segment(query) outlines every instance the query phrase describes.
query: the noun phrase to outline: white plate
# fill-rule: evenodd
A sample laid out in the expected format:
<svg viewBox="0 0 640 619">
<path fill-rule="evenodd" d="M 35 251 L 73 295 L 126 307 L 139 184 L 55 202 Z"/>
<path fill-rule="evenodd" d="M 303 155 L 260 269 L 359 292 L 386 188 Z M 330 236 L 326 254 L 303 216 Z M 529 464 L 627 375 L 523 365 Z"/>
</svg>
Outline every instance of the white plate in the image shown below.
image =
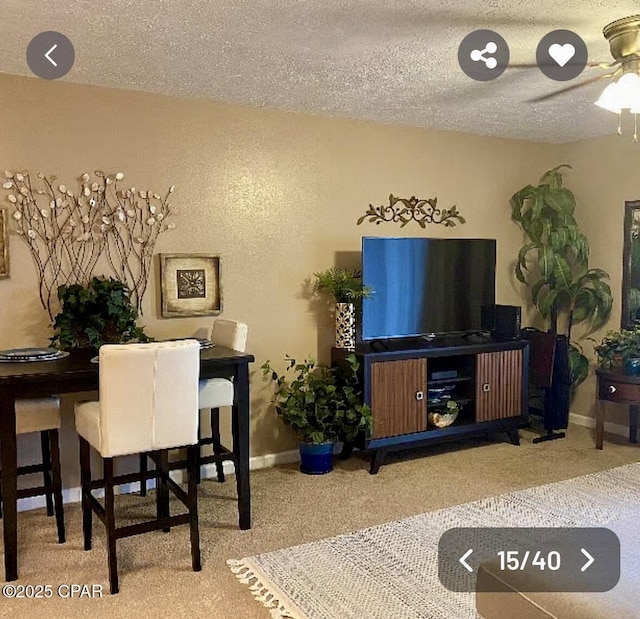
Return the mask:
<svg viewBox="0 0 640 619">
<path fill-rule="evenodd" d="M 0 362 L 9 362 L 14 363 L 21 362 L 54 361 L 70 356 L 68 352 L 58 350 L 50 348 L 46 349 L 27 348 L 23 349 L 16 349 L 0 351 Z"/>
</svg>

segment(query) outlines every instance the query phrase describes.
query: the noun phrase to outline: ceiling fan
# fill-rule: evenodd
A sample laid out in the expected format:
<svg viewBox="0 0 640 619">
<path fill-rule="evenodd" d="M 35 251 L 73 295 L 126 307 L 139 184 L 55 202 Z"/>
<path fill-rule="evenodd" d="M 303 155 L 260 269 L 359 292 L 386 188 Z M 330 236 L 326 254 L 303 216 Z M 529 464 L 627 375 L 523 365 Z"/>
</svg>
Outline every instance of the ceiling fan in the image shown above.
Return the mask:
<svg viewBox="0 0 640 619">
<path fill-rule="evenodd" d="M 634 113 L 640 113 L 640 15 L 635 15 L 611 22 L 603 28 L 603 33 L 610 46 L 610 51 L 613 58 L 613 62 L 590 63 L 586 66 L 613 70 L 606 74 L 597 76 L 542 96 L 532 99 L 531 102 L 541 102 L 555 97 L 559 95 L 605 79 L 613 79 L 596 104 L 605 109 L 618 113 L 625 109 L 629 109 Z"/>
</svg>

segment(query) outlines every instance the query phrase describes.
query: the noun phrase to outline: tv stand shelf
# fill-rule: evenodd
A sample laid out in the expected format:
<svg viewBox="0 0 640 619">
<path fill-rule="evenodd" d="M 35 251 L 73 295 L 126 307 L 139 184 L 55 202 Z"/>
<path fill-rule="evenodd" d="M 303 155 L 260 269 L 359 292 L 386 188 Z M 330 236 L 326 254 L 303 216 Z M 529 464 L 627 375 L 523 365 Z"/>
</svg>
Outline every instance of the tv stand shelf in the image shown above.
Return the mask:
<svg viewBox="0 0 640 619">
<path fill-rule="evenodd" d="M 471 381 L 473 377 L 469 376 L 463 376 L 459 377 L 447 379 L 443 379 L 429 380 L 429 387 L 436 386 L 453 384 L 458 383 Z"/>
<path fill-rule="evenodd" d="M 370 473 L 376 475 L 387 453 L 428 444 L 474 436 L 507 433 L 513 445 L 519 444 L 518 429 L 527 425 L 528 358 L 529 350 L 527 340 L 497 341 L 485 336 L 482 342 L 470 342 L 463 338 L 449 339 L 447 344 L 435 345 L 431 342 L 426 345 L 415 340 L 394 341 L 392 346 L 382 346 L 378 343 L 360 343 L 355 351 L 361 362 L 361 378 L 365 402 L 372 408 L 373 430 L 366 435 L 360 436 L 354 445 L 345 445 L 343 455 L 348 455 L 354 446 L 372 451 Z M 441 411 L 446 403 L 428 404 L 429 389 L 448 388 L 452 400 L 457 401 L 461 407 L 458 417 L 451 426 L 440 428 L 428 423 L 428 411 Z M 332 364 L 343 365 L 350 350 L 332 348 Z M 434 374 L 440 376 L 444 372 L 449 378 L 431 378 Z"/>
</svg>

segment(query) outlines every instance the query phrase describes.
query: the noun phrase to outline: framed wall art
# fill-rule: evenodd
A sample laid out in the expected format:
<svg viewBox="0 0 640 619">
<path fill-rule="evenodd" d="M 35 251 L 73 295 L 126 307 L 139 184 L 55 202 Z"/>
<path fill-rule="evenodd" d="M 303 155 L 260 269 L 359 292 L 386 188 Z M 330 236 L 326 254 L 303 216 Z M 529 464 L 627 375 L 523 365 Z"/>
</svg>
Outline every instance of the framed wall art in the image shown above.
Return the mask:
<svg viewBox="0 0 640 619">
<path fill-rule="evenodd" d="M 8 218 L 7 209 L 0 209 L 0 279 L 9 277 L 9 246 L 8 223 Z"/>
<path fill-rule="evenodd" d="M 222 302 L 220 268 L 220 257 L 216 255 L 196 254 L 160 254 L 161 274 L 161 311 L 163 317 L 179 317 L 213 315 L 219 314 L 222 309 Z"/>
<path fill-rule="evenodd" d="M 622 299 L 622 305 L 621 328 L 626 329 L 631 329 L 640 317 L 640 201 L 626 201 L 625 206 L 623 256 Z"/>
</svg>

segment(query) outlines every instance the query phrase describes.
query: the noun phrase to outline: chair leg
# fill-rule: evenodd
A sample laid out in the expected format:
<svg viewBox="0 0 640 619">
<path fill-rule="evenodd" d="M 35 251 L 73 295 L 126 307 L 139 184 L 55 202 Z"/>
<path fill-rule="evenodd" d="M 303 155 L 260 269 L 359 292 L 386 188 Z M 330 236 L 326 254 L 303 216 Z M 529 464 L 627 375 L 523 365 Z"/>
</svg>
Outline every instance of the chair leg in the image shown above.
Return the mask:
<svg viewBox="0 0 640 619">
<path fill-rule="evenodd" d="M 168 475 L 168 450 L 159 450 L 156 465 L 158 472 L 156 479 L 156 504 L 157 518 L 160 519 L 170 516 L 169 499 L 169 488 L 164 478 Z M 168 533 L 171 528 L 163 528 L 163 532 Z"/>
<path fill-rule="evenodd" d="M 198 456 L 198 465 L 196 475 L 196 481 L 199 485 L 201 482 L 201 462 L 202 454 L 200 442 L 202 438 L 202 426 L 200 422 L 200 417 L 198 423 L 198 448 L 197 452 Z M 188 461 L 187 463 L 187 473 L 188 471 Z"/>
<path fill-rule="evenodd" d="M 197 494 L 197 472 L 199 468 L 199 445 L 192 445 L 187 448 L 187 458 L 188 498 L 190 521 L 190 539 L 191 545 L 192 567 L 193 571 L 201 571 L 201 563 L 199 539 L 198 507 Z"/>
<path fill-rule="evenodd" d="M 119 590 L 117 567 L 116 542 L 115 517 L 115 512 L 113 462 L 113 458 L 105 458 L 103 461 L 105 488 L 105 519 L 107 542 L 110 590 L 111 594 L 116 594 Z"/>
<path fill-rule="evenodd" d="M 141 476 L 147 473 L 148 469 L 147 464 L 147 458 L 146 454 L 142 453 L 139 457 L 140 465 L 140 470 Z M 145 477 L 142 477 L 140 484 L 140 496 L 145 498 L 147 491 L 147 481 Z"/>
<path fill-rule="evenodd" d="M 66 539 L 63 506 L 61 473 L 60 464 L 59 433 L 57 429 L 49 430 L 49 439 L 51 450 L 51 460 L 53 483 L 53 494 L 55 501 L 55 513 L 59 543 L 64 543 Z"/>
<path fill-rule="evenodd" d="M 219 408 L 216 408 L 211 410 L 211 425 L 213 444 L 213 453 L 217 456 L 222 455 L 220 429 L 220 413 Z M 216 461 L 217 480 L 221 483 L 225 482 L 225 478 L 223 466 L 223 461 Z"/>
<path fill-rule="evenodd" d="M 82 511 L 83 532 L 84 540 L 84 550 L 90 550 L 92 543 L 92 507 L 89 498 L 91 494 L 90 445 L 83 437 L 79 436 L 80 466 L 81 477 Z"/>
<path fill-rule="evenodd" d="M 49 439 L 49 432 L 45 430 L 40 432 L 42 458 L 43 472 L 42 470 L 43 480 L 43 485 L 45 489 L 46 505 L 47 516 L 51 517 L 54 513 L 53 504 L 53 490 L 51 476 L 51 457 Z"/>
</svg>

